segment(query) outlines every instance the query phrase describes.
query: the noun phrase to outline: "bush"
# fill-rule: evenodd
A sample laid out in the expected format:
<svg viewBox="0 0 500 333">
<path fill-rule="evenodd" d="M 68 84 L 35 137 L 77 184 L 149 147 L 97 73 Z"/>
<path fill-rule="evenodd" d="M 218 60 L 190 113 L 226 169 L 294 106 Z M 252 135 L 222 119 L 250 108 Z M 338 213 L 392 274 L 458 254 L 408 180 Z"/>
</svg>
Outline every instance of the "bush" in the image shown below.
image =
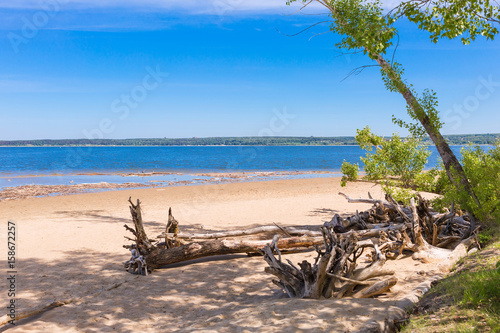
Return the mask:
<svg viewBox="0 0 500 333">
<path fill-rule="evenodd" d="M 359 166 L 356 162 L 356 164 L 352 164 L 344 160 L 341 167 L 341 171 L 343 174 L 341 181 L 341 186 L 346 186 L 347 181 L 354 181 L 358 179 L 358 176 Z"/>
<path fill-rule="evenodd" d="M 410 189 L 398 187 L 394 182 L 390 181 L 388 181 L 386 185 L 382 185 L 382 190 L 383 188 L 384 193 L 391 195 L 396 201 L 405 205 L 409 205 L 410 203 L 411 198 L 417 199 L 417 197 L 416 192 Z"/>
<path fill-rule="evenodd" d="M 413 181 L 416 190 L 419 191 L 429 192 L 436 193 L 441 193 L 443 185 L 437 181 L 442 177 L 447 177 L 445 171 L 435 167 L 430 170 L 422 172 L 416 175 Z"/>
<path fill-rule="evenodd" d="M 480 220 L 484 222 L 494 221 L 494 225 L 500 224 L 500 140 L 490 149 L 484 149 L 479 146 L 470 146 L 462 148 L 462 156 L 461 163 L 465 173 L 481 205 L 479 205 L 458 185 L 452 184 L 443 166 L 423 172 L 424 167 L 431 152 L 425 147 L 421 145 L 420 139 L 412 137 L 403 140 L 397 133 L 389 141 L 370 132 L 369 126 L 357 131 L 356 140 L 362 149 L 367 150 L 366 157 L 361 157 L 366 174 L 366 178 L 372 180 L 384 180 L 383 191 L 391 195 L 397 200 L 406 203 L 416 194 L 411 190 L 431 192 L 443 195 L 433 201 L 433 205 L 436 209 L 447 207 L 454 202 L 457 209 L 467 210 Z M 343 186 L 347 181 L 357 179 L 358 166 L 343 161 L 342 170 L 343 174 L 342 182 Z"/>
<path fill-rule="evenodd" d="M 493 220 L 498 223 L 500 220 L 500 142 L 496 142 L 492 148 L 487 151 L 478 146 L 470 146 L 462 148 L 462 158 L 461 163 L 472 187 L 481 205 L 481 207 L 459 187 L 454 186 L 448 179 L 445 173 L 442 173 L 437 182 L 438 186 L 442 186 L 441 193 L 443 194 L 443 198 L 436 200 L 436 204 L 444 206 L 454 202 L 463 208 L 467 208 L 471 210 L 474 215 L 482 221 Z"/>
<path fill-rule="evenodd" d="M 366 156 L 361 158 L 368 179 L 374 180 L 383 179 L 390 177 L 396 178 L 404 188 L 416 188 L 415 179 L 422 171 L 431 153 L 426 147 L 421 145 L 421 139 L 410 137 L 404 140 L 395 132 L 390 140 L 385 140 L 381 137 L 372 134 L 368 126 L 363 129 L 357 131 L 356 140 L 360 147 L 367 150 Z M 376 152 L 370 153 L 374 147 Z"/>
</svg>

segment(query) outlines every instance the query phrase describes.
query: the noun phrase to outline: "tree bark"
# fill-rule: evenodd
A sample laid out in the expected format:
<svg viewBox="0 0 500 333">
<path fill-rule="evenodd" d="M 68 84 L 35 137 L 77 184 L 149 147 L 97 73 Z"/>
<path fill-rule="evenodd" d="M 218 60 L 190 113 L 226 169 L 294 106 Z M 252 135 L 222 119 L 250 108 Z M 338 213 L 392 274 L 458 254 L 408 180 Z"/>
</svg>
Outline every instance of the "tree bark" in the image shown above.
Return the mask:
<svg viewBox="0 0 500 333">
<path fill-rule="evenodd" d="M 302 236 L 319 237 L 322 235 L 320 231 L 308 230 L 304 229 L 300 229 L 292 227 L 281 227 L 276 225 L 274 226 L 263 226 L 247 229 L 239 230 L 223 231 L 211 233 L 197 234 L 191 234 L 180 232 L 176 233 L 176 238 L 186 240 L 216 239 L 221 238 L 235 237 L 259 234 L 262 233 L 283 233 L 289 236 Z M 156 237 L 160 238 L 174 236 L 173 234 L 162 234 Z"/>
<path fill-rule="evenodd" d="M 202 242 L 192 243 L 176 247 L 165 249 L 156 248 L 144 257 L 149 271 L 152 271 L 162 266 L 176 263 L 210 256 L 241 253 L 248 253 L 257 252 L 269 244 L 269 240 L 255 241 L 218 239 Z M 294 237 L 279 240 L 278 245 L 283 249 L 298 248 L 302 247 L 306 248 L 323 243 L 323 237 L 317 237 L 313 238 L 305 237 Z"/>
<path fill-rule="evenodd" d="M 399 75 L 395 72 L 390 64 L 380 55 L 375 55 L 377 63 L 386 74 L 395 84 L 399 92 L 403 97 L 408 105 L 413 111 L 435 145 L 443 161 L 447 175 L 450 180 L 455 187 L 461 187 L 467 194 L 473 198 L 477 206 L 482 207 L 460 163 L 444 138 L 439 131 L 434 125 L 408 86 L 404 83 Z M 467 210 L 472 213 L 471 207 L 466 207 Z M 458 178 L 455 177 L 454 170 Z"/>
<path fill-rule="evenodd" d="M 332 226 L 326 226 L 322 228 L 324 243 L 324 251 L 317 248 L 318 256 L 313 266 L 305 260 L 298 264 L 300 269 L 290 262 L 286 263 L 282 262 L 279 248 L 275 238 L 272 243 L 263 249 L 264 258 L 269 265 L 264 271 L 275 276 L 280 280 L 273 280 L 273 283 L 280 287 L 290 297 L 309 298 L 313 299 L 350 296 L 361 298 L 372 297 L 385 292 L 397 283 L 397 279 L 393 277 L 383 281 L 364 281 L 374 277 L 395 274 L 391 271 L 386 271 L 382 269 L 386 259 L 385 255 L 374 245 L 376 253 L 373 263 L 369 266 L 355 270 L 357 265 L 356 261 L 362 254 L 365 247 L 358 243 L 357 237 L 351 234 L 336 234 Z M 278 253 L 278 258 L 273 254 Z"/>
</svg>

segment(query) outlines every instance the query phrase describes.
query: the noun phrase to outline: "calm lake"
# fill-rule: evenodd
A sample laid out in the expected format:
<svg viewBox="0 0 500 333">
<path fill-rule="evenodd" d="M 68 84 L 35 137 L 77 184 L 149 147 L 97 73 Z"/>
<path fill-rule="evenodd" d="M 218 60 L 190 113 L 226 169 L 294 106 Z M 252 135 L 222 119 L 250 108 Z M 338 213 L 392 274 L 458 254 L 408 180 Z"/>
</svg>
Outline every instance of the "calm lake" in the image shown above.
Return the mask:
<svg viewBox="0 0 500 333">
<path fill-rule="evenodd" d="M 343 160 L 362 165 L 359 158 L 364 155 L 364 151 L 357 146 L 174 146 L 158 147 L 0 147 L 0 187 L 30 184 L 66 184 L 70 177 L 75 183 L 90 182 L 125 182 L 127 177 L 116 174 L 132 173 L 172 172 L 177 180 L 191 180 L 194 174 L 209 172 L 219 172 L 296 171 L 300 172 L 319 171 L 339 172 Z M 430 168 L 438 164 L 438 155 L 434 146 L 429 147 L 432 153 L 426 168 Z M 452 146 L 452 150 L 458 155 L 462 146 Z M 163 179 L 172 175 L 154 176 Z M 96 172 L 102 175 L 91 175 Z"/>
</svg>

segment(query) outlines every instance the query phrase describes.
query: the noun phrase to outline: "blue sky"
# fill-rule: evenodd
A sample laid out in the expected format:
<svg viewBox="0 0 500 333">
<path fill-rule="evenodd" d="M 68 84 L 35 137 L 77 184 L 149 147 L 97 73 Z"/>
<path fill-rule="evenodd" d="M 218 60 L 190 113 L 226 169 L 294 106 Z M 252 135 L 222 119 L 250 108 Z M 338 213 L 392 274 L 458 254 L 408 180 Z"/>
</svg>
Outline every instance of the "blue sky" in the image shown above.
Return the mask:
<svg viewBox="0 0 500 333">
<path fill-rule="evenodd" d="M 341 55 L 334 45 L 340 38 L 330 33 L 313 36 L 329 30 L 327 25 L 320 25 L 303 34 L 293 37 L 287 36 L 327 17 L 319 15 L 292 14 L 297 7 L 286 7 L 285 1 L 229 0 L 199 1 L 151 0 L 146 1 L 48 0 L 0 0 L 0 117 L 0 140 L 24 139 L 186 137 L 275 135 L 282 136 L 354 136 L 357 129 L 368 125 L 378 134 L 407 133 L 391 123 L 393 113 L 406 119 L 405 103 L 401 96 L 386 91 L 377 68 L 368 68 L 359 74 L 345 78 L 354 68 L 373 63 L 364 55 Z M 395 58 L 405 67 L 406 78 L 419 92 L 428 87 L 438 92 L 440 112 L 446 124 L 442 132 L 449 134 L 500 132 L 500 45 L 498 41 L 478 40 L 467 47 L 457 41 L 444 40 L 435 44 L 413 25 L 403 21 L 398 23 L 400 38 Z M 325 11 L 311 8 L 308 13 Z"/>
</svg>

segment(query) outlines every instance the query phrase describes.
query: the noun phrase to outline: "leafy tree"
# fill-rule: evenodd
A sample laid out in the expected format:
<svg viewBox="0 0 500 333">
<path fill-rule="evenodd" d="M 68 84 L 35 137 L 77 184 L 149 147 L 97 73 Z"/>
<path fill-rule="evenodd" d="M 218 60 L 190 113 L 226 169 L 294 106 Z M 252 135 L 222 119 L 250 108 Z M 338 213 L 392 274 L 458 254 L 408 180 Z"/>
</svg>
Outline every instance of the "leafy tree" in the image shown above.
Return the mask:
<svg viewBox="0 0 500 333">
<path fill-rule="evenodd" d="M 497 1 L 495 6 L 488 0 L 411 0 L 403 2 L 392 11 L 399 16 L 405 16 L 412 22 L 417 24 L 420 29 L 429 31 L 431 40 L 435 43 L 441 38 L 447 38 L 452 39 L 460 36 L 463 43 L 466 45 L 475 40 L 476 36 L 484 36 L 488 39 L 493 40 L 495 35 L 500 31 L 493 25 L 500 23 L 500 12 Z"/>
<path fill-rule="evenodd" d="M 361 51 L 371 59 L 376 61 L 380 68 L 387 88 L 391 91 L 401 94 L 408 106 L 408 115 L 418 123 L 412 124 L 407 124 L 395 118 L 395 122 L 407 127 L 415 136 L 426 132 L 434 143 L 443 161 L 448 176 L 452 184 L 461 191 L 465 191 L 473 200 L 474 204 L 480 207 L 480 203 L 460 163 L 451 150 L 448 144 L 440 132 L 442 124 L 439 120 L 438 113 L 436 109 L 437 101 L 435 94 L 431 90 L 424 91 L 420 96 L 403 78 L 404 71 L 400 64 L 386 60 L 384 56 L 387 50 L 392 44 L 392 40 L 397 31 L 393 24 L 399 17 L 393 13 L 384 14 L 378 0 L 370 2 L 362 0 L 315 0 L 329 10 L 329 14 L 332 19 L 330 30 L 342 36 L 342 40 L 336 44 L 337 47 L 349 50 Z M 314 0 L 287 0 L 287 4 L 297 1 L 303 2 L 306 6 Z"/>
</svg>

